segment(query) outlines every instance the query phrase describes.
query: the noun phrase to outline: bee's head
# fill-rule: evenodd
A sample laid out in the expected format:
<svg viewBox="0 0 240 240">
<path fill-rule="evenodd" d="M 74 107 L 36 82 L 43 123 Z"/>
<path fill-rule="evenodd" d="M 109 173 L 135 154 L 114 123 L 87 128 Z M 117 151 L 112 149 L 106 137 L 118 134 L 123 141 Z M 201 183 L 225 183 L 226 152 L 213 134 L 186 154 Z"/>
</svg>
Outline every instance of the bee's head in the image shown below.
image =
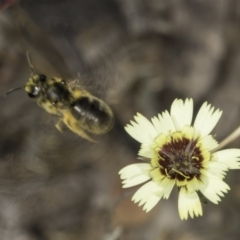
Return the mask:
<svg viewBox="0 0 240 240">
<path fill-rule="evenodd" d="M 33 75 L 33 73 L 28 80 L 28 81 L 25 86 L 14 88 L 9 90 L 6 94 L 7 95 L 17 90 L 23 89 L 28 93 L 29 97 L 34 98 L 40 97 L 39 96 L 40 94 L 46 84 L 47 78 L 45 75 L 41 74 L 37 74 Z"/>
<path fill-rule="evenodd" d="M 31 75 L 27 83 L 24 88 L 30 98 L 35 98 L 39 97 L 40 94 L 44 87 L 46 83 L 47 77 L 45 75 L 41 74 L 34 74 L 36 75 Z"/>
<path fill-rule="evenodd" d="M 47 78 L 45 75 L 41 74 L 34 74 L 33 67 L 32 63 L 31 62 L 29 52 L 27 52 L 27 58 L 29 66 L 31 70 L 31 74 L 25 86 L 21 87 L 14 88 L 9 90 L 6 94 L 6 95 L 16 90 L 23 89 L 27 92 L 29 97 L 32 98 L 38 98 L 47 88 Z"/>
</svg>

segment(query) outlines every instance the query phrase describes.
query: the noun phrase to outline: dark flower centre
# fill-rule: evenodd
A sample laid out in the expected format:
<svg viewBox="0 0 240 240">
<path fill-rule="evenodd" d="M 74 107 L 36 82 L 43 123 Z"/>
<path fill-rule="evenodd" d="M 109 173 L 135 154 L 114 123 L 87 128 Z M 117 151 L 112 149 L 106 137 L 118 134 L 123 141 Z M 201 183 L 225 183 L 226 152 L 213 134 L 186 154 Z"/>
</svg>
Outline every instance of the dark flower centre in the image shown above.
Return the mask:
<svg viewBox="0 0 240 240">
<path fill-rule="evenodd" d="M 159 157 L 158 164 L 159 162 L 161 174 L 165 175 L 171 179 L 176 179 L 182 181 L 186 179 L 190 180 L 194 177 L 199 178 L 200 174 L 200 170 L 202 167 L 203 156 L 200 149 L 197 145 L 197 140 L 191 140 L 186 138 L 176 139 L 172 137 L 171 141 L 166 144 L 162 146 L 158 153 Z"/>
</svg>

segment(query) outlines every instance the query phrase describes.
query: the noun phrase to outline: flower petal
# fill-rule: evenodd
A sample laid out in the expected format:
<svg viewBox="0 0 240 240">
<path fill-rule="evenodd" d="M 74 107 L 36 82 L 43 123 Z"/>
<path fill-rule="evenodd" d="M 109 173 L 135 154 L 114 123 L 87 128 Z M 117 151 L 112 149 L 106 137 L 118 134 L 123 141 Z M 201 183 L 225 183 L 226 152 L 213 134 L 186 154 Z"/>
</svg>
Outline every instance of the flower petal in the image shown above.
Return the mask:
<svg viewBox="0 0 240 240">
<path fill-rule="evenodd" d="M 154 168 L 156 169 L 151 170 L 150 174 L 152 179 L 153 179 L 154 182 L 159 182 L 163 180 L 166 176 L 162 174 L 161 173 L 159 169 L 159 167 Z"/>
<path fill-rule="evenodd" d="M 144 205 L 143 209 L 147 212 L 151 210 L 158 202 L 162 197 L 161 195 L 155 193 L 159 192 L 159 184 L 151 181 L 145 184 L 140 188 L 138 190 L 133 196 L 132 199 L 135 203 L 138 202 L 139 202 L 139 206 Z"/>
<path fill-rule="evenodd" d="M 215 162 L 212 161 L 204 163 L 204 169 L 201 169 L 200 172 L 206 176 L 213 178 L 222 179 L 225 177 L 226 171 L 228 171 L 228 166 L 226 164 L 219 162 Z"/>
<path fill-rule="evenodd" d="M 147 143 L 151 144 L 153 140 L 158 134 L 158 133 L 154 126 L 149 120 L 139 113 L 138 112 L 136 116 L 134 116 L 136 122 L 132 121 L 125 128 L 125 129 L 130 136 L 136 140 L 141 143 Z"/>
<path fill-rule="evenodd" d="M 204 148 L 210 150 L 210 151 L 217 147 L 218 146 L 218 142 L 211 136 L 213 135 L 207 135 L 205 136 L 201 138 L 200 138 L 198 142 L 203 145 Z"/>
<path fill-rule="evenodd" d="M 173 104 L 172 104 L 170 113 L 176 128 L 176 130 L 180 130 L 186 125 L 190 126 L 192 121 L 193 109 L 193 100 L 191 99 L 186 99 L 184 104 L 183 99 L 177 99 L 175 100 L 174 100 Z"/>
<path fill-rule="evenodd" d="M 175 180 L 172 180 L 166 177 L 165 177 L 161 183 L 161 185 L 163 189 L 163 197 L 164 199 L 168 199 L 173 188 L 175 184 Z"/>
<path fill-rule="evenodd" d="M 168 111 L 166 111 L 161 114 L 158 114 L 158 118 L 156 117 L 154 117 L 152 118 L 152 122 L 154 126 L 158 133 L 159 134 L 169 134 L 169 132 L 173 132 L 177 130 L 176 129 L 173 121 Z"/>
<path fill-rule="evenodd" d="M 204 170 L 206 169 L 201 169 L 200 171 L 202 175 L 203 175 L 209 178 L 213 179 L 222 180 L 225 176 L 225 172 L 223 170 L 217 169 L 212 169 L 212 171 L 208 170 L 210 169 Z"/>
<path fill-rule="evenodd" d="M 240 169 L 240 149 L 226 149 L 224 150 L 218 151 L 213 154 L 212 161 L 223 163 L 227 165 L 229 169 Z"/>
<path fill-rule="evenodd" d="M 194 123 L 194 128 L 195 126 L 196 130 L 200 131 L 202 136 L 208 135 L 213 129 L 219 120 L 221 116 L 222 113 L 223 112 L 218 109 L 214 112 L 214 107 L 213 107 L 209 104 L 206 102 L 205 102 L 200 109 L 198 113 Z"/>
<path fill-rule="evenodd" d="M 192 180 L 188 181 L 187 185 L 186 188 L 187 186 L 187 191 L 190 192 L 194 192 L 199 190 L 199 184 L 200 184 L 198 179 L 197 179 L 195 176 Z"/>
<path fill-rule="evenodd" d="M 178 205 L 179 214 L 181 219 L 183 220 L 185 219 L 186 221 L 188 217 L 188 213 L 193 219 L 194 215 L 196 216 L 202 216 L 202 208 L 200 200 L 198 194 L 195 192 L 188 192 L 186 188 L 182 187 L 179 194 Z"/>
<path fill-rule="evenodd" d="M 205 197 L 207 198 L 212 202 L 216 204 L 221 200 L 219 196 L 223 196 L 224 194 L 222 193 L 226 193 L 229 189 L 230 190 L 229 186 L 223 181 L 220 179 L 216 179 L 207 177 L 202 175 L 201 177 L 202 183 L 200 186 L 200 190 Z"/>
<path fill-rule="evenodd" d="M 147 212 L 148 212 L 159 202 L 160 198 L 158 196 L 154 195 L 150 195 L 147 201 L 146 200 L 144 207 L 143 205 L 143 210 Z"/>
<path fill-rule="evenodd" d="M 119 175 L 120 173 L 120 178 L 124 180 L 123 183 L 123 188 L 131 187 L 142 183 L 147 181 L 151 178 L 149 174 L 149 172 L 152 168 L 150 164 L 146 163 L 140 163 L 138 164 L 132 164 L 127 166 L 120 170 Z"/>
<path fill-rule="evenodd" d="M 154 150 L 153 149 L 152 145 L 148 144 L 142 144 L 140 149 L 138 153 L 138 155 L 143 157 L 151 159 L 155 154 Z"/>
</svg>

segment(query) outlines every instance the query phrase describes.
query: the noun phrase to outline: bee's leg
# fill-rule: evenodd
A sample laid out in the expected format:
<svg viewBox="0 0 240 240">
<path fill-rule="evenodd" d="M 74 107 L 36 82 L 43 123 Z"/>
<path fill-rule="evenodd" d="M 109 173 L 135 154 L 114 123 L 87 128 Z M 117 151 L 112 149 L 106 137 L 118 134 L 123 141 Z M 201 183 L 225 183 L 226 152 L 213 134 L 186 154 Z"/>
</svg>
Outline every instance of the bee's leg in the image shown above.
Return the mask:
<svg viewBox="0 0 240 240">
<path fill-rule="evenodd" d="M 63 121 L 68 128 L 73 132 L 83 138 L 96 143 L 96 141 L 89 136 L 79 125 L 79 124 L 73 121 L 69 121 L 69 118 L 65 117 L 64 117 Z"/>
<path fill-rule="evenodd" d="M 89 136 L 84 130 L 78 127 L 79 128 L 72 129 L 70 129 L 78 135 L 85 139 L 86 139 L 92 142 L 96 143 L 96 141 Z"/>
<path fill-rule="evenodd" d="M 64 127 L 62 119 L 59 119 L 57 123 L 56 122 L 55 126 L 59 132 L 63 133 L 63 125 Z"/>
</svg>

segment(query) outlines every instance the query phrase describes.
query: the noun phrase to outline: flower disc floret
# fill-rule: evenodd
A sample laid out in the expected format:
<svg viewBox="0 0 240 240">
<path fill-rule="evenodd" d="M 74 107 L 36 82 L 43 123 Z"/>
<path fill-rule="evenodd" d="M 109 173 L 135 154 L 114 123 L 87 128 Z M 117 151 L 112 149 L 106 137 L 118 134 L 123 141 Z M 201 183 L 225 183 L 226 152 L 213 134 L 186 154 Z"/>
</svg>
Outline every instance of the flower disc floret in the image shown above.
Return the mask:
<svg viewBox="0 0 240 240">
<path fill-rule="evenodd" d="M 164 136 L 160 135 L 159 138 L 165 138 L 166 143 L 159 147 L 158 150 L 156 147 L 158 158 L 153 158 L 152 162 L 153 166 L 158 165 L 159 169 L 161 175 L 164 175 L 170 179 L 175 180 L 181 182 L 186 180 L 189 181 L 195 177 L 199 180 L 201 174 L 200 169 L 203 168 L 202 164 L 204 160 L 204 156 L 201 150 L 201 147 L 197 145 L 197 140 L 189 139 L 185 137 L 179 132 L 176 132 L 168 136 Z"/>
</svg>

